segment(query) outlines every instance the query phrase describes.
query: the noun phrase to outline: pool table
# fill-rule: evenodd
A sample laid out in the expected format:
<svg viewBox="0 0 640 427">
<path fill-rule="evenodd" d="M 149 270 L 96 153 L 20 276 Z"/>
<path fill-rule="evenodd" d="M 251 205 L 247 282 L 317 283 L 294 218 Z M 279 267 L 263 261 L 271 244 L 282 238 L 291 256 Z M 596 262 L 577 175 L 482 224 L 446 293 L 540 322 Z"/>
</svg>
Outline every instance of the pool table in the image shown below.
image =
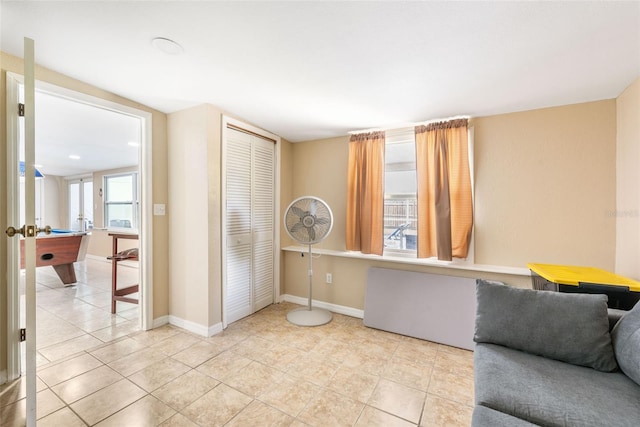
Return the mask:
<svg viewBox="0 0 640 427">
<path fill-rule="evenodd" d="M 91 233 L 55 229 L 48 235 L 40 235 L 36 237 L 36 267 L 48 266 L 52 266 L 61 280 L 66 285 L 70 285 L 77 282 L 73 262 L 84 260 L 88 244 L 88 239 Z M 20 240 L 20 268 L 24 268 L 25 263 L 24 256 L 24 239 Z"/>
</svg>

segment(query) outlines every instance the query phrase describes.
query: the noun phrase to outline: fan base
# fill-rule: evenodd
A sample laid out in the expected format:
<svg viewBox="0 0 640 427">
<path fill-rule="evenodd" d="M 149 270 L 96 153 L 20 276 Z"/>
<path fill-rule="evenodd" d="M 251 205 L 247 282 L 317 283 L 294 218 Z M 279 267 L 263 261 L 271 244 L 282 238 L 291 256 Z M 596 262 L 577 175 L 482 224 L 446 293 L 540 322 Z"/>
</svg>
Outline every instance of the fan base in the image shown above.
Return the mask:
<svg viewBox="0 0 640 427">
<path fill-rule="evenodd" d="M 332 313 L 326 310 L 313 307 L 310 311 L 306 306 L 305 308 L 300 308 L 290 311 L 287 315 L 287 320 L 291 323 L 300 326 L 319 326 L 328 323 L 332 320 Z"/>
</svg>

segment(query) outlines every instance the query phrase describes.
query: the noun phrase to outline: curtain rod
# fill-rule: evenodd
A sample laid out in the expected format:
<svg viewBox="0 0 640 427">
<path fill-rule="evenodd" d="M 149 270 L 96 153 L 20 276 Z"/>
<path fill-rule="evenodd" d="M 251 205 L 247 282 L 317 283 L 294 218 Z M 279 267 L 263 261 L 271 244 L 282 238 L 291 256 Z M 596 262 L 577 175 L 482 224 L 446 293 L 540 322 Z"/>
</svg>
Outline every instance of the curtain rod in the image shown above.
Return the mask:
<svg viewBox="0 0 640 427">
<path fill-rule="evenodd" d="M 357 134 L 384 131 L 394 130 L 406 128 L 414 127 L 422 125 L 428 125 L 434 123 L 450 121 L 462 119 L 471 119 L 471 116 L 461 115 L 459 116 L 454 116 L 446 118 L 436 119 L 427 120 L 427 121 L 418 122 L 402 124 L 387 127 L 379 128 L 372 128 L 360 130 L 353 131 L 349 131 L 348 134 Z"/>
</svg>

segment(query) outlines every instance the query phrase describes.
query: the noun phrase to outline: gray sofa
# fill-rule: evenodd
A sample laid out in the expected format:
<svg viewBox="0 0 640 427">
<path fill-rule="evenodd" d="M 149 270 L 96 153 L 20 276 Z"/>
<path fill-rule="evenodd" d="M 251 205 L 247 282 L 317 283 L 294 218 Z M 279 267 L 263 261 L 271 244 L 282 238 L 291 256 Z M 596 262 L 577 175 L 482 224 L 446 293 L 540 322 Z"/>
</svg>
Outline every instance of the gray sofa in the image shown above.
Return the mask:
<svg viewBox="0 0 640 427">
<path fill-rule="evenodd" d="M 571 294 L 515 288 L 496 282 L 478 280 L 476 289 L 478 302 L 474 340 L 475 398 L 472 426 L 509 427 L 538 425 L 545 426 L 640 426 L 640 303 L 621 317 L 613 315 L 611 328 L 606 295 Z"/>
</svg>

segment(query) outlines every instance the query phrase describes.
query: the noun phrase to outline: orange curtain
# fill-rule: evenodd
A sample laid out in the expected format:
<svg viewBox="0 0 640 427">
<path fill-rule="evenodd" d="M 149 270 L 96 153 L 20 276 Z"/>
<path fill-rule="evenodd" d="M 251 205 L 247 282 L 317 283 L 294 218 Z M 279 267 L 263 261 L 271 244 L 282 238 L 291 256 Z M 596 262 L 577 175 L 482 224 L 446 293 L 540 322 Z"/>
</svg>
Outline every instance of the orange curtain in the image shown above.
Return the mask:
<svg viewBox="0 0 640 427">
<path fill-rule="evenodd" d="M 454 257 L 467 258 L 473 222 L 473 217 L 471 183 L 468 156 L 468 119 L 461 119 L 444 122 L 434 123 L 425 126 L 415 127 L 416 141 L 416 155 L 418 214 L 418 259 L 436 256 L 440 260 L 450 260 Z"/>
<path fill-rule="evenodd" d="M 347 250 L 361 251 L 362 253 L 382 255 L 383 251 L 384 187 L 384 168 L 385 132 L 373 132 L 364 134 L 353 135 L 350 140 L 349 147 L 348 186 L 346 244 Z"/>
</svg>

